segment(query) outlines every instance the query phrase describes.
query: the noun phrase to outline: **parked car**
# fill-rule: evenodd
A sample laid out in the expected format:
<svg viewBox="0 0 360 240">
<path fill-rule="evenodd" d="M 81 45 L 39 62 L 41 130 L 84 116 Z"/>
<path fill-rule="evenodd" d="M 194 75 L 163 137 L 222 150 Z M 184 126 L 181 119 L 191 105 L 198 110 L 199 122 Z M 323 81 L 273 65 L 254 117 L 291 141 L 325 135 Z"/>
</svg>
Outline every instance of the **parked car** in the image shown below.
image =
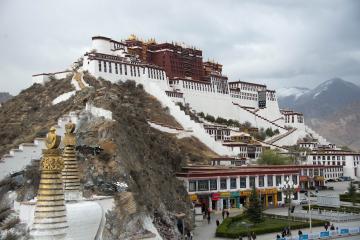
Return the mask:
<svg viewBox="0 0 360 240">
<path fill-rule="evenodd" d="M 336 180 L 334 179 L 329 179 L 325 181 L 325 183 L 332 182 L 336 182 Z"/>
</svg>

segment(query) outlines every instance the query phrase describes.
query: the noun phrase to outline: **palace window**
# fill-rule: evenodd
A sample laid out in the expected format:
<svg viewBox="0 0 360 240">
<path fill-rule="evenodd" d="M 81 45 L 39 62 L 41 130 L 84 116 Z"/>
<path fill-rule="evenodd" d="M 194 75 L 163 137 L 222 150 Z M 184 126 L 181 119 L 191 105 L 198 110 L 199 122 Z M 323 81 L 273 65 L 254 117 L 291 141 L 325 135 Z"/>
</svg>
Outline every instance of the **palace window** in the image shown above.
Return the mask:
<svg viewBox="0 0 360 240">
<path fill-rule="evenodd" d="M 115 73 L 118 74 L 118 63 L 115 63 Z"/>
<path fill-rule="evenodd" d="M 292 180 L 295 185 L 299 184 L 298 183 L 297 179 L 297 175 L 292 175 Z"/>
<path fill-rule="evenodd" d="M 250 176 L 249 180 L 251 181 L 249 181 L 250 185 L 251 188 L 255 187 L 255 177 L 254 176 Z"/>
<path fill-rule="evenodd" d="M 276 176 L 276 186 L 280 186 L 281 184 L 281 176 Z"/>
<path fill-rule="evenodd" d="M 138 76 L 140 76 L 140 70 L 138 66 L 137 68 Z"/>
<path fill-rule="evenodd" d="M 189 192 L 195 192 L 196 190 L 196 181 L 189 181 Z"/>
<path fill-rule="evenodd" d="M 232 189 L 236 189 L 237 187 L 236 178 L 230 178 L 230 188 Z"/>
<path fill-rule="evenodd" d="M 264 176 L 259 176 L 259 187 L 264 187 Z"/>
<path fill-rule="evenodd" d="M 209 181 L 207 180 L 198 180 L 198 191 L 208 191 L 209 189 Z"/>
<path fill-rule="evenodd" d="M 217 190 L 217 179 L 211 179 L 210 182 L 210 190 Z"/>
<path fill-rule="evenodd" d="M 98 62 L 99 72 L 103 71 L 102 70 L 102 65 L 100 59 Z"/>
<path fill-rule="evenodd" d="M 124 70 L 126 76 L 127 74 L 127 66 L 128 65 L 124 64 Z"/>
<path fill-rule="evenodd" d="M 221 178 L 220 181 L 220 189 L 227 189 L 227 179 L 223 178 Z"/>
<path fill-rule="evenodd" d="M 273 186 L 273 176 L 272 175 L 268 175 L 267 178 L 267 184 L 269 187 Z"/>
<path fill-rule="evenodd" d="M 122 76 L 122 64 L 120 62 L 119 67 L 119 71 Z"/>
<path fill-rule="evenodd" d="M 113 63 L 109 62 L 109 73 L 112 73 L 112 64 Z"/>
<path fill-rule="evenodd" d="M 246 177 L 240 177 L 240 188 L 246 188 Z"/>
<path fill-rule="evenodd" d="M 104 72 L 107 72 L 107 62 L 106 61 L 102 62 L 104 63 Z"/>
<path fill-rule="evenodd" d="M 130 65 L 130 75 L 133 76 L 133 67 L 134 66 Z"/>
<path fill-rule="evenodd" d="M 293 200 L 298 200 L 298 192 L 296 192 L 293 194 L 294 196 Z"/>
</svg>

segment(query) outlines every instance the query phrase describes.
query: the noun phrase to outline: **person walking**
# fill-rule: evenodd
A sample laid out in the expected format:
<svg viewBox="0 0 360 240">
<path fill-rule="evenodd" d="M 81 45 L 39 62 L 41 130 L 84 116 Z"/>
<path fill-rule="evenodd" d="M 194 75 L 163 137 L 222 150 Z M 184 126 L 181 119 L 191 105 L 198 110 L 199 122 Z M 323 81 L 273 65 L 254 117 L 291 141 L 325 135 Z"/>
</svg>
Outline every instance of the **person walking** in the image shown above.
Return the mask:
<svg viewBox="0 0 360 240">
<path fill-rule="evenodd" d="M 303 234 L 301 230 L 299 230 L 298 233 L 299 237 L 303 235 L 301 234 Z"/>
<path fill-rule="evenodd" d="M 335 230 L 334 224 L 331 224 L 330 230 Z"/>
<path fill-rule="evenodd" d="M 229 216 L 229 211 L 227 209 L 226 214 L 227 219 Z"/>
<path fill-rule="evenodd" d="M 252 232 L 251 236 L 252 240 L 256 240 L 256 236 L 255 232 Z"/>
<path fill-rule="evenodd" d="M 210 224 L 211 216 L 210 217 L 210 212 L 208 212 L 207 216 L 208 224 Z"/>
<path fill-rule="evenodd" d="M 220 224 L 220 222 L 217 218 L 216 222 L 217 228 Z"/>
<path fill-rule="evenodd" d="M 324 227 L 327 232 L 328 230 L 328 222 L 327 224 L 326 222 Z"/>
<path fill-rule="evenodd" d="M 222 218 L 224 221 L 225 214 L 225 210 L 223 208 L 222 210 Z"/>
</svg>

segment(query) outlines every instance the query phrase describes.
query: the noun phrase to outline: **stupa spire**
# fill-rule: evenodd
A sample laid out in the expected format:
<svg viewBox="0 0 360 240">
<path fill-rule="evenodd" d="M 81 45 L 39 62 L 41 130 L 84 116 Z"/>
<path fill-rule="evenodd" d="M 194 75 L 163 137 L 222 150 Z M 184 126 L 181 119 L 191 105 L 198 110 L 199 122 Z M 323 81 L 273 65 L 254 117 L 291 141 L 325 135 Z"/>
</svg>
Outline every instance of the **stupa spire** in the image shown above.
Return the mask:
<svg viewBox="0 0 360 240">
<path fill-rule="evenodd" d="M 75 131 L 76 125 L 70 121 L 70 122 L 65 125 L 65 135 L 63 139 L 64 147 L 63 157 L 64 163 L 64 167 L 62 173 L 62 179 L 64 184 L 65 196 L 65 200 L 78 200 L 82 198 L 80 186 L 80 181 L 79 172 L 76 154 L 75 148 L 76 144 L 76 138 Z"/>
<path fill-rule="evenodd" d="M 61 177 L 61 172 L 64 166 L 61 156 L 61 151 L 58 147 L 61 141 L 60 136 L 56 135 L 56 130 L 53 126 L 49 132 L 45 141 L 47 149 L 43 149 L 43 156 L 40 163 L 41 178 L 37 197 L 37 201 L 35 211 L 34 223 L 31 229 L 30 234 L 33 239 L 65 239 L 68 226 L 67 221 L 66 208 L 64 198 L 64 194 L 63 185 Z"/>
</svg>

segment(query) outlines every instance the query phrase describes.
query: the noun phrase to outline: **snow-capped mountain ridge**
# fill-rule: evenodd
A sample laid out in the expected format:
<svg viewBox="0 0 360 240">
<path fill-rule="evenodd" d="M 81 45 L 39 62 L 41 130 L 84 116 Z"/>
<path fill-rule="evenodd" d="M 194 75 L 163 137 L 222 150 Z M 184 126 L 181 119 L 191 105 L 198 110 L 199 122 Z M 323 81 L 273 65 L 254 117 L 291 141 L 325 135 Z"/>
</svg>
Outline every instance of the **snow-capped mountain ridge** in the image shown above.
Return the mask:
<svg viewBox="0 0 360 240">
<path fill-rule="evenodd" d="M 309 91 L 310 91 L 310 89 L 301 87 L 293 87 L 289 88 L 281 88 L 277 90 L 277 94 L 278 98 L 282 98 L 292 96 L 295 98 L 297 98 L 306 93 Z"/>
<path fill-rule="evenodd" d="M 334 78 L 320 84 L 316 87 L 301 94 L 299 92 L 295 92 L 292 94 L 282 94 L 282 92 L 290 93 L 294 90 L 281 90 L 278 96 L 279 106 L 282 108 L 289 108 L 304 113 L 305 121 L 311 127 L 319 132 L 323 136 L 333 142 L 340 145 L 350 145 L 355 148 L 360 148 L 360 144 L 357 140 L 360 127 L 357 123 L 359 121 L 351 121 L 347 119 L 353 117 L 357 119 L 360 102 L 360 87 L 353 83 L 339 78 Z M 340 129 L 347 134 L 342 134 L 341 131 L 335 131 L 333 128 Z"/>
</svg>

